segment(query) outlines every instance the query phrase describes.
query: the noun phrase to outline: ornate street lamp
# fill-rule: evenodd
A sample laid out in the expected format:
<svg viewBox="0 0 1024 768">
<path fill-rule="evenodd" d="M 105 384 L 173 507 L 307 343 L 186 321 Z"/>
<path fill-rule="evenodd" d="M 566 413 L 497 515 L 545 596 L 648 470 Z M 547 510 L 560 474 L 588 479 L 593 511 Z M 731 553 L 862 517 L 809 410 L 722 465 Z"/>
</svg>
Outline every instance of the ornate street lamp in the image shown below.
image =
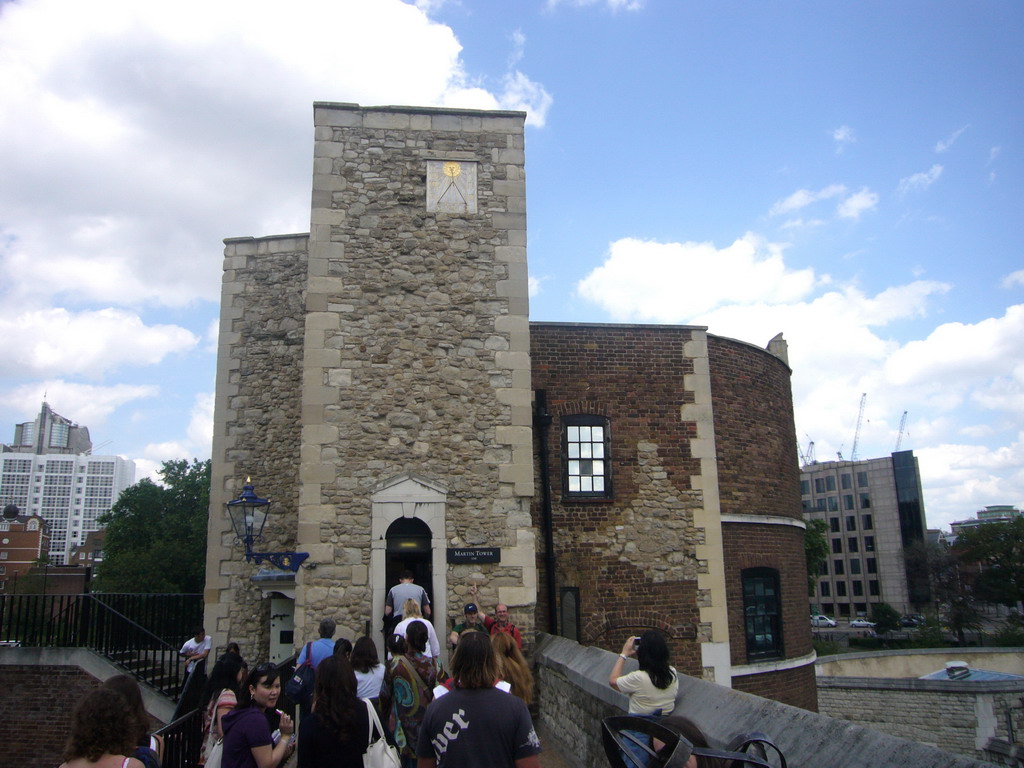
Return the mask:
<svg viewBox="0 0 1024 768">
<path fill-rule="evenodd" d="M 263 539 L 262 534 L 269 512 L 271 500 L 259 498 L 256 493 L 249 477 L 246 482 L 239 498 L 227 502 L 226 506 L 234 531 L 236 540 L 244 544 L 247 562 L 254 561 L 257 565 L 265 561 L 280 569 L 297 572 L 302 563 L 308 558 L 308 553 L 286 552 L 253 552 L 254 543 Z"/>
</svg>

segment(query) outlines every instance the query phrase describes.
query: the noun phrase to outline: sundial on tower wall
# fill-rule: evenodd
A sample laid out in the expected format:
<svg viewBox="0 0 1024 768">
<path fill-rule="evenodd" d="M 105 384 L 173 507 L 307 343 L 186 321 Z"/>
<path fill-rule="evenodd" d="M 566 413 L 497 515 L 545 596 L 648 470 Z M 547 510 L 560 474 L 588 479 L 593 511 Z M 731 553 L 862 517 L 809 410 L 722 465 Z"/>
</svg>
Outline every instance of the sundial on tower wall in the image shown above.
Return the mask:
<svg viewBox="0 0 1024 768">
<path fill-rule="evenodd" d="M 477 163 L 468 161 L 442 160 L 427 160 L 427 194 L 426 203 L 427 211 L 460 214 L 475 214 L 477 210 Z"/>
</svg>

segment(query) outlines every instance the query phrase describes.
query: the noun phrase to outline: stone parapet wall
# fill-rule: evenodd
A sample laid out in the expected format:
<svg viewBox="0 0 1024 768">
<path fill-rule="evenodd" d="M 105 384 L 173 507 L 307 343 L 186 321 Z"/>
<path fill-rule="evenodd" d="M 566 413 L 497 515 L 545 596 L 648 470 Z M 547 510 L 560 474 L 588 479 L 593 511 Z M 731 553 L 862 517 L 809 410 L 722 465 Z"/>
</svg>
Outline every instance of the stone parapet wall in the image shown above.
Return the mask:
<svg viewBox="0 0 1024 768">
<path fill-rule="evenodd" d="M 933 745 L 953 753 L 968 755 L 983 755 L 994 762 L 994 757 L 984 752 L 990 740 L 1008 742 L 1007 713 L 1013 718 L 1015 734 L 1021 733 L 1024 725 L 1020 704 L 1024 689 L 1024 682 L 1000 682 L 818 677 L 818 698 L 820 711 L 832 717 L 840 718 L 893 735 Z"/>
<path fill-rule="evenodd" d="M 762 698 L 682 675 L 675 713 L 693 721 L 707 734 L 713 746 L 723 747 L 737 732 L 764 731 L 779 745 L 793 768 L 824 766 L 831 768 L 974 768 L 993 764 L 961 755 Z M 542 634 L 534 656 L 540 688 L 540 717 L 554 737 L 560 741 L 566 754 L 575 755 L 580 768 L 607 764 L 601 742 L 600 718 L 625 712 L 627 699 L 608 685 L 607 678 L 615 660 L 615 654 L 601 649 L 583 647 L 566 639 Z"/>
</svg>

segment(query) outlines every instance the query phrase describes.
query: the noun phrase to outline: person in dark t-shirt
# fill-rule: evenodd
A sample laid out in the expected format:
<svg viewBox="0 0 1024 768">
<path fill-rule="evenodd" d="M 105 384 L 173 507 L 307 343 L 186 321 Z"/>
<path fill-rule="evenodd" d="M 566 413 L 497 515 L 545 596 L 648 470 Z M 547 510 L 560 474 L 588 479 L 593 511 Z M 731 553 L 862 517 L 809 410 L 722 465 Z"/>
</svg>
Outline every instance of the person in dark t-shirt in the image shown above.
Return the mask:
<svg viewBox="0 0 1024 768">
<path fill-rule="evenodd" d="M 480 632 L 470 632 L 460 638 L 451 663 L 454 686 L 452 691 L 437 698 L 429 705 L 419 732 L 417 751 L 419 768 L 539 768 L 540 743 L 527 708 L 521 699 L 494 687 L 498 679 L 498 668 L 489 636 Z"/>
</svg>

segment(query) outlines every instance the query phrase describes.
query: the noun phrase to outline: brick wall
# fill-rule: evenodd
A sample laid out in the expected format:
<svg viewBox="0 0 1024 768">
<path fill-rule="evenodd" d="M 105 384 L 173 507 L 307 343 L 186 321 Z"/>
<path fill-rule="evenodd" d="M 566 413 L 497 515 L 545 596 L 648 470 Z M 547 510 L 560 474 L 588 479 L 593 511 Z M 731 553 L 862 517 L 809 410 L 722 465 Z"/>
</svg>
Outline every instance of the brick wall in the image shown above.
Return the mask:
<svg viewBox="0 0 1024 768">
<path fill-rule="evenodd" d="M 71 712 L 76 701 L 87 692 L 98 685 L 98 680 L 76 667 L 52 666 L 25 667 L 0 666 L 0 720 L 3 724 L 4 737 L 0 739 L 0 765 L 12 768 L 52 768 L 62 763 L 61 754 L 69 733 Z"/>
<path fill-rule="evenodd" d="M 723 515 L 732 513 L 783 516 L 801 519 L 801 500 L 799 490 L 799 470 L 789 367 L 776 357 L 759 348 L 738 341 L 708 335 L 708 353 L 710 362 L 721 507 Z"/>
<path fill-rule="evenodd" d="M 693 372 L 693 361 L 684 354 L 684 345 L 693 338 L 691 328 L 663 326 L 610 326 L 534 323 L 530 325 L 534 390 L 545 390 L 553 420 L 547 435 L 558 585 L 580 588 L 581 643 L 618 650 L 626 637 L 652 627 L 664 630 L 672 640 L 672 662 L 687 673 L 701 675 L 697 581 L 698 565 L 693 547 L 703 534 L 693 525 L 693 511 L 703 504 L 703 494 L 691 485 L 691 477 L 700 475 L 700 462 L 690 454 L 690 440 L 697 435 L 695 424 L 680 420 L 680 408 L 694 398 L 683 386 L 683 376 Z M 613 496 L 609 499 L 573 500 L 562 495 L 562 453 L 563 417 L 571 415 L 601 415 L 609 420 Z M 534 501 L 535 524 L 540 526 L 540 489 Z M 547 625 L 542 603 L 537 622 Z"/>
</svg>

